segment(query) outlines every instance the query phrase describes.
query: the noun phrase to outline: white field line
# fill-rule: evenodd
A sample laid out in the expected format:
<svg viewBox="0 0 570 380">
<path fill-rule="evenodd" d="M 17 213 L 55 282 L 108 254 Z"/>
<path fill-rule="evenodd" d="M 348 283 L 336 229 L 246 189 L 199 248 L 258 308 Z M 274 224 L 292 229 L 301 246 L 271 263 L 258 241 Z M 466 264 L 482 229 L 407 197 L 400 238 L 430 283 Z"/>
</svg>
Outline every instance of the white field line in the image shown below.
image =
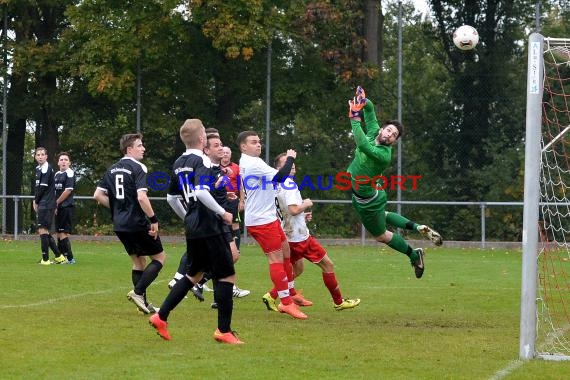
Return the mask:
<svg viewBox="0 0 570 380">
<path fill-rule="evenodd" d="M 496 372 L 493 376 L 488 379 L 491 380 L 499 380 L 504 378 L 509 375 L 510 375 L 510 373 L 524 365 L 524 361 L 520 360 L 513 360 L 504 368 Z"/>
<path fill-rule="evenodd" d="M 510 362 L 506 367 L 496 372 L 489 380 L 499 380 L 509 375 L 513 371 L 524 365 L 524 361 L 520 360 L 515 360 Z M 545 345 L 552 345 L 557 338 L 564 335 L 568 330 L 570 326 L 566 326 L 565 328 L 561 330 L 558 334 L 549 337 L 545 343 Z M 540 358 L 547 360 L 567 360 L 568 356 L 562 355 L 557 355 L 549 356 L 544 357 L 543 355 L 539 355 Z"/>
<path fill-rule="evenodd" d="M 62 297 L 52 298 L 47 299 L 37 302 L 27 304 L 15 305 L 0 305 L 0 310 L 9 309 L 25 308 L 38 307 L 42 306 L 56 303 L 72 299 L 82 298 L 87 296 L 96 295 L 108 294 L 123 291 L 128 292 L 132 287 L 130 288 L 117 288 L 98 291 L 80 293 Z M 161 283 L 165 282 L 167 280 L 162 280 L 160 281 L 156 281 L 151 284 L 151 286 Z"/>
</svg>

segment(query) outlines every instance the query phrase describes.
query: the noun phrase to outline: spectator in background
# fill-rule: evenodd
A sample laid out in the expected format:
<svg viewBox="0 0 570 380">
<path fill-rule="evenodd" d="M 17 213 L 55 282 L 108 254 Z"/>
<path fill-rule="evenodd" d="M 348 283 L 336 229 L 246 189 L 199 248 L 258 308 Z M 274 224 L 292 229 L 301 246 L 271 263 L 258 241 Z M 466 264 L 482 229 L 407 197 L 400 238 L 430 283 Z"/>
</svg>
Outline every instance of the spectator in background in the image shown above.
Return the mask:
<svg viewBox="0 0 570 380">
<path fill-rule="evenodd" d="M 54 179 L 55 183 L 56 201 L 56 228 L 58 243 L 57 245 L 59 250 L 67 259 L 67 264 L 76 264 L 72 250 L 69 238 L 72 231 L 73 223 L 74 199 L 75 176 L 73 171 L 70 167 L 70 155 L 66 152 L 62 152 L 58 154 L 58 161 L 59 171 L 55 173 Z"/>
<path fill-rule="evenodd" d="M 67 263 L 67 259 L 61 254 L 50 231 L 54 218 L 56 207 L 56 199 L 54 175 L 53 169 L 47 160 L 48 156 L 47 149 L 43 147 L 38 147 L 35 151 L 35 159 L 38 165 L 35 170 L 35 194 L 33 202 L 33 208 L 36 213 L 36 219 L 38 234 L 40 237 L 42 258 L 38 263 L 42 265 L 49 265 L 53 263 L 49 259 L 49 249 L 51 249 L 55 255 L 54 263 L 59 264 Z"/>
</svg>

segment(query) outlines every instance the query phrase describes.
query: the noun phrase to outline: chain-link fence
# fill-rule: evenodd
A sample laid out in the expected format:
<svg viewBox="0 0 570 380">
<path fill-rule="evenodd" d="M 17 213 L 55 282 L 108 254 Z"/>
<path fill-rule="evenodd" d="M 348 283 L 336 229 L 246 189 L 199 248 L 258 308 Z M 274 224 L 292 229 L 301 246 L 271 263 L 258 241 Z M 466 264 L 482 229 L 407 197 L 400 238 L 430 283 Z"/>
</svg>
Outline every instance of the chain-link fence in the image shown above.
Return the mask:
<svg viewBox="0 0 570 380">
<path fill-rule="evenodd" d="M 392 201 L 388 203 L 387 211 L 395 211 L 397 203 L 401 204 L 403 215 L 421 224 L 428 224 L 440 232 L 446 241 L 465 241 L 478 242 L 483 249 L 488 243 L 501 241 L 517 243 L 521 241 L 523 202 L 450 202 L 428 201 Z M 372 236 L 366 232 L 358 220 L 349 200 L 313 200 L 313 219 L 308 223 L 312 234 L 319 239 L 325 239 L 329 242 L 343 244 L 367 244 L 372 240 Z M 97 236 L 113 235 L 109 210 L 96 203 L 90 196 L 75 196 L 74 225 L 74 234 Z M 18 239 L 25 235 L 35 234 L 35 214 L 32 207 L 32 196 L 6 196 L 7 216 L 5 231 L 8 237 Z M 170 208 L 164 197 L 150 197 L 154 210 L 159 217 L 162 236 L 183 234 L 182 223 Z M 408 231 L 401 231 L 413 240 L 418 235 Z M 504 239 L 505 233 L 512 239 Z"/>
</svg>

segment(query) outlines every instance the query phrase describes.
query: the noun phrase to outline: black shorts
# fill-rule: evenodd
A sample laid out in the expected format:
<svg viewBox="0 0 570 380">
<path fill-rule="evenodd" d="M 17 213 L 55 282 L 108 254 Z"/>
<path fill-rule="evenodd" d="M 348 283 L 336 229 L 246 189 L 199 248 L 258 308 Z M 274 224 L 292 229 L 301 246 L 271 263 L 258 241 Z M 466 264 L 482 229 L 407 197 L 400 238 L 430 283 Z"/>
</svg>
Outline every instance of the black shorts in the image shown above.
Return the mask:
<svg viewBox="0 0 570 380">
<path fill-rule="evenodd" d="M 56 232 L 61 233 L 66 233 L 71 234 L 72 228 L 72 223 L 74 207 L 72 206 L 65 207 L 59 208 L 58 207 L 55 219 Z"/>
<path fill-rule="evenodd" d="M 224 224 L 222 227 L 222 231 L 224 239 L 226 242 L 230 243 L 235 240 L 234 239 L 233 233 L 230 225 Z"/>
<path fill-rule="evenodd" d="M 55 209 L 38 209 L 36 216 L 37 228 L 43 228 L 48 230 L 51 228 L 53 221 L 54 217 Z"/>
<path fill-rule="evenodd" d="M 222 235 L 218 235 L 210 237 L 195 239 L 186 239 L 187 249 L 187 261 L 186 274 L 192 277 L 201 272 L 207 272 L 211 273 L 213 279 L 221 279 L 235 274 L 234 264 L 229 246 Z"/>
<path fill-rule="evenodd" d="M 155 238 L 148 234 L 148 231 L 137 231 L 133 232 L 115 231 L 115 233 L 124 246 L 125 250 L 129 255 L 146 256 L 151 256 L 163 252 L 163 248 L 161 242 L 160 237 Z"/>
<path fill-rule="evenodd" d="M 240 215 L 238 209 L 239 211 L 239 198 L 234 200 L 229 200 L 223 205 L 226 211 L 232 214 L 233 218 L 233 223 L 240 223 L 241 221 Z"/>
</svg>

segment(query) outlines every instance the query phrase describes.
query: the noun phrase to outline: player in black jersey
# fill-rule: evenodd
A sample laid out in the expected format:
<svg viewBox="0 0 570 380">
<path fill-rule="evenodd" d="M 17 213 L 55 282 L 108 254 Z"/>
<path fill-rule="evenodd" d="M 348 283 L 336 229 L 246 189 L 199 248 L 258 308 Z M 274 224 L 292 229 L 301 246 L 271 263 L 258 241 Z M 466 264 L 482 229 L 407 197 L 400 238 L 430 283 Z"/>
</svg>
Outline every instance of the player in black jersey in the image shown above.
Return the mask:
<svg viewBox="0 0 570 380">
<path fill-rule="evenodd" d="M 148 314 L 156 311 L 154 307 L 146 301 L 146 290 L 157 277 L 164 264 L 166 257 L 160 240 L 158 220 L 147 195 L 147 167 L 139 161 L 144 157 L 145 149 L 142 142 L 142 134 L 126 134 L 120 138 L 120 147 L 124 157 L 110 167 L 99 184 L 94 194 L 94 199 L 104 206 L 110 208 L 114 231 L 117 236 L 123 244 L 133 263 L 131 276 L 134 289 L 127 294 L 127 298 L 135 304 L 143 313 Z M 150 256 L 151 260 L 147 266 L 146 256 Z"/>
<path fill-rule="evenodd" d="M 238 212 L 238 208 L 239 200 L 234 193 L 229 193 L 224 185 L 230 180 L 222 174 L 220 163 L 223 156 L 223 145 L 217 130 L 212 128 L 206 128 L 207 142 L 204 152 L 208 159 L 209 158 L 212 164 L 212 184 L 218 184 L 212 188 L 210 192 L 214 198 L 224 209 L 232 214 L 235 222 Z M 234 263 L 239 259 L 240 252 L 230 226 L 224 225 L 224 235 L 230 246 Z M 195 297 L 200 301 L 204 301 L 203 291 L 209 289 L 205 284 L 211 279 L 211 274 L 206 272 L 201 280 L 191 290 Z M 174 286 L 177 280 L 183 277 L 187 263 L 186 254 L 182 255 L 178 269 L 173 279 L 169 284 L 170 287 Z M 234 284 L 233 293 L 233 298 L 241 298 L 250 294 L 250 290 L 241 289 Z M 217 304 L 214 301 L 210 307 L 217 308 Z M 216 132 L 209 132 L 212 130 Z"/>
<path fill-rule="evenodd" d="M 74 197 L 75 177 L 74 172 L 70 167 L 70 155 L 66 152 L 62 152 L 58 154 L 58 161 L 59 171 L 55 173 L 54 177 L 56 197 L 56 218 L 55 218 L 58 243 L 57 243 L 59 251 L 67 258 L 67 263 L 72 264 L 76 263 L 73 254 L 69 237 L 72 231 L 73 226 L 72 222 L 74 206 Z"/>
<path fill-rule="evenodd" d="M 173 175 L 167 197 L 169 203 L 177 215 L 184 218 L 186 240 L 187 264 L 185 276 L 176 282 L 162 304 L 158 313 L 150 317 L 149 322 L 163 339 L 170 340 L 167 321 L 169 314 L 184 298 L 193 286 L 200 281 L 205 272 L 210 272 L 214 281 L 214 299 L 218 306 L 218 327 L 212 336 L 219 342 L 230 344 L 239 344 L 243 343 L 230 328 L 233 309 L 232 291 L 235 280 L 234 264 L 228 243 L 223 234 L 223 223 L 230 225 L 233 219 L 232 214 L 227 212 L 216 201 L 210 193 L 212 174 L 209 161 L 202 152 L 206 144 L 206 133 L 202 122 L 197 119 L 190 119 L 185 121 L 180 130 L 180 137 L 186 148 L 186 152 L 177 159 L 173 166 Z"/>
<path fill-rule="evenodd" d="M 35 151 L 35 159 L 38 164 L 35 170 L 35 194 L 33 202 L 33 208 L 36 213 L 38 233 L 40 237 L 42 258 L 38 264 L 47 265 L 53 264 L 49 259 L 49 249 L 51 249 L 55 255 L 55 264 L 67 263 L 67 259 L 60 253 L 54 240 L 49 231 L 52 225 L 56 207 L 56 199 L 54 177 L 54 172 L 50 164 L 47 162 L 48 156 L 46 148 L 42 147 L 38 147 Z"/>
</svg>

